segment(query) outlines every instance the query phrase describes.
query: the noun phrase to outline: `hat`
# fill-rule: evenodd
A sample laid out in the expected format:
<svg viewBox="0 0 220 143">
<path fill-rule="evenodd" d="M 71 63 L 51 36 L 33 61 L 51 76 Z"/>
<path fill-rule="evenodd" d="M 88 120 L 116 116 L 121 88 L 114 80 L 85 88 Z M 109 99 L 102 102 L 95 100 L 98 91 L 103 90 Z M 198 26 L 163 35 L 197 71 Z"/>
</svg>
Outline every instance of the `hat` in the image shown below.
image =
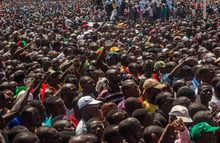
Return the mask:
<svg viewBox="0 0 220 143">
<path fill-rule="evenodd" d="M 195 125 L 194 125 L 190 133 L 191 142 L 193 143 L 195 141 L 199 138 L 199 136 L 203 134 L 203 133 L 210 132 L 214 131 L 219 129 L 220 127 L 213 127 L 205 122 L 201 122 L 203 123 L 199 123 Z"/>
<path fill-rule="evenodd" d="M 189 115 L 188 109 L 185 107 L 181 105 L 177 105 L 173 107 L 172 107 L 171 111 L 169 113 L 170 116 L 176 116 L 178 120 L 180 117 L 182 119 L 184 123 L 192 123 L 193 122 Z"/>
<path fill-rule="evenodd" d="M 90 96 L 83 96 L 85 97 L 81 97 L 78 102 L 77 105 L 78 103 L 78 108 L 81 109 L 86 106 L 89 105 L 95 105 L 101 103 L 101 101 L 96 100 Z"/>
<path fill-rule="evenodd" d="M 112 47 L 110 50 L 110 52 L 119 52 L 120 50 L 120 48 L 116 47 Z"/>
<path fill-rule="evenodd" d="M 143 86 L 143 90 L 144 88 L 145 90 L 153 87 L 154 88 L 158 89 L 162 89 L 167 86 L 165 85 L 167 84 L 160 84 L 156 79 L 150 78 L 146 80 L 145 81 Z"/>
<path fill-rule="evenodd" d="M 154 65 L 154 70 L 158 70 L 160 68 L 165 68 L 166 66 L 165 62 L 161 61 L 157 61 Z"/>
</svg>

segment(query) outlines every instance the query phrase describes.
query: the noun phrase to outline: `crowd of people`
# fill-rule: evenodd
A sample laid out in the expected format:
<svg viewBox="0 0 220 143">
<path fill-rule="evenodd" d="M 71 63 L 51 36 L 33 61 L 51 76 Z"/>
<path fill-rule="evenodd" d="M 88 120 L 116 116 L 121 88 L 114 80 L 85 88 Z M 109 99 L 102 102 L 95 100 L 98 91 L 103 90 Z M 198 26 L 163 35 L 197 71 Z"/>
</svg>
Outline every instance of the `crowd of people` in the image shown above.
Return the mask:
<svg viewBox="0 0 220 143">
<path fill-rule="evenodd" d="M 203 16 L 204 6 L 201 1 L 195 1 L 143 0 L 139 1 L 111 0 L 102 1 L 98 0 L 72 0 L 68 1 L 2 1 L 0 7 L 0 123 L 0 143 L 191 143 L 220 143 L 220 25 L 220 6 L 219 2 L 210 1 L 206 8 L 207 16 Z"/>
</svg>

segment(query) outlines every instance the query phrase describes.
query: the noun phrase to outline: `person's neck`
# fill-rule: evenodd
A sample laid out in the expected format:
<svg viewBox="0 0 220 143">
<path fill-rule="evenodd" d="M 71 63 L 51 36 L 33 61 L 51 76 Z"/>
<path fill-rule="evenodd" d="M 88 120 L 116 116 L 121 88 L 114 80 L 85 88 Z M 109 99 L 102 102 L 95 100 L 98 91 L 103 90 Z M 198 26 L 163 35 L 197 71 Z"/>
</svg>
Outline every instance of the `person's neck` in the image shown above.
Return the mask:
<svg viewBox="0 0 220 143">
<path fill-rule="evenodd" d="M 34 132 L 35 130 L 35 126 L 32 126 L 28 124 L 23 123 L 25 124 L 23 125 L 29 129 L 29 131 Z"/>
<path fill-rule="evenodd" d="M 67 108 L 67 109 L 71 110 L 72 109 L 72 105 L 71 101 L 68 100 L 67 102 L 65 99 L 64 103 Z"/>
<path fill-rule="evenodd" d="M 129 143 L 136 143 L 140 142 L 136 140 L 132 137 L 129 137 L 129 138 L 125 140 Z"/>
<path fill-rule="evenodd" d="M 119 91 L 120 89 L 118 85 L 116 83 L 110 82 L 109 85 L 111 91 Z"/>
<path fill-rule="evenodd" d="M 202 101 L 200 102 L 204 105 L 208 108 L 209 108 L 209 103 L 207 102 L 202 102 Z"/>
</svg>

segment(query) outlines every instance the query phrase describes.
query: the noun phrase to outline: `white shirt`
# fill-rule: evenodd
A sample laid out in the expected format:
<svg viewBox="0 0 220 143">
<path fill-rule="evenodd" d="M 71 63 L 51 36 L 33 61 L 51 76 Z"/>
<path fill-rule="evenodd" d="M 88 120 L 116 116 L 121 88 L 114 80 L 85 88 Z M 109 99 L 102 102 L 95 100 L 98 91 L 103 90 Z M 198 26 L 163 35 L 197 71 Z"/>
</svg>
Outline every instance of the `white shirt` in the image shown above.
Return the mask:
<svg viewBox="0 0 220 143">
<path fill-rule="evenodd" d="M 121 1 L 119 0 L 117 0 L 115 1 L 116 7 L 120 7 L 121 3 Z"/>
</svg>

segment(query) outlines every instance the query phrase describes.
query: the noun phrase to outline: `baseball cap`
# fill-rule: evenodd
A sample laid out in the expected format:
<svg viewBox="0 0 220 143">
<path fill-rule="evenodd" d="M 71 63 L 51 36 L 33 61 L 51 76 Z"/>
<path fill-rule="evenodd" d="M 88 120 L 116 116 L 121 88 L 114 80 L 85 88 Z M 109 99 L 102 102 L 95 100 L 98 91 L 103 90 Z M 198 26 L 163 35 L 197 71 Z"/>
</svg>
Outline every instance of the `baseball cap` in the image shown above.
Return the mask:
<svg viewBox="0 0 220 143">
<path fill-rule="evenodd" d="M 145 90 L 153 87 L 154 88 L 158 89 L 162 89 L 166 87 L 166 84 L 159 84 L 161 83 L 156 80 L 157 79 L 150 78 L 148 79 L 146 79 L 143 86 L 143 90 L 144 88 Z"/>
<path fill-rule="evenodd" d="M 188 109 L 185 107 L 181 105 L 177 105 L 173 107 L 172 107 L 171 111 L 169 113 L 170 116 L 176 116 L 178 120 L 180 117 L 182 119 L 184 123 L 192 123 L 193 122 L 190 116 L 189 115 Z"/>
<path fill-rule="evenodd" d="M 199 137 L 199 136 L 203 134 L 203 133 L 210 132 L 220 129 L 220 127 L 213 127 L 207 123 L 205 122 L 201 122 L 203 123 L 199 123 L 195 125 L 194 125 L 190 133 L 191 143 L 195 142 Z"/>
<path fill-rule="evenodd" d="M 157 61 L 154 65 L 154 70 L 158 70 L 160 68 L 165 68 L 166 66 L 166 65 L 164 61 Z"/>
<path fill-rule="evenodd" d="M 81 109 L 86 106 L 91 105 L 95 105 L 101 103 L 101 101 L 96 100 L 90 96 L 83 96 L 85 97 L 81 97 L 79 100 L 77 104 L 79 109 Z"/>
</svg>

